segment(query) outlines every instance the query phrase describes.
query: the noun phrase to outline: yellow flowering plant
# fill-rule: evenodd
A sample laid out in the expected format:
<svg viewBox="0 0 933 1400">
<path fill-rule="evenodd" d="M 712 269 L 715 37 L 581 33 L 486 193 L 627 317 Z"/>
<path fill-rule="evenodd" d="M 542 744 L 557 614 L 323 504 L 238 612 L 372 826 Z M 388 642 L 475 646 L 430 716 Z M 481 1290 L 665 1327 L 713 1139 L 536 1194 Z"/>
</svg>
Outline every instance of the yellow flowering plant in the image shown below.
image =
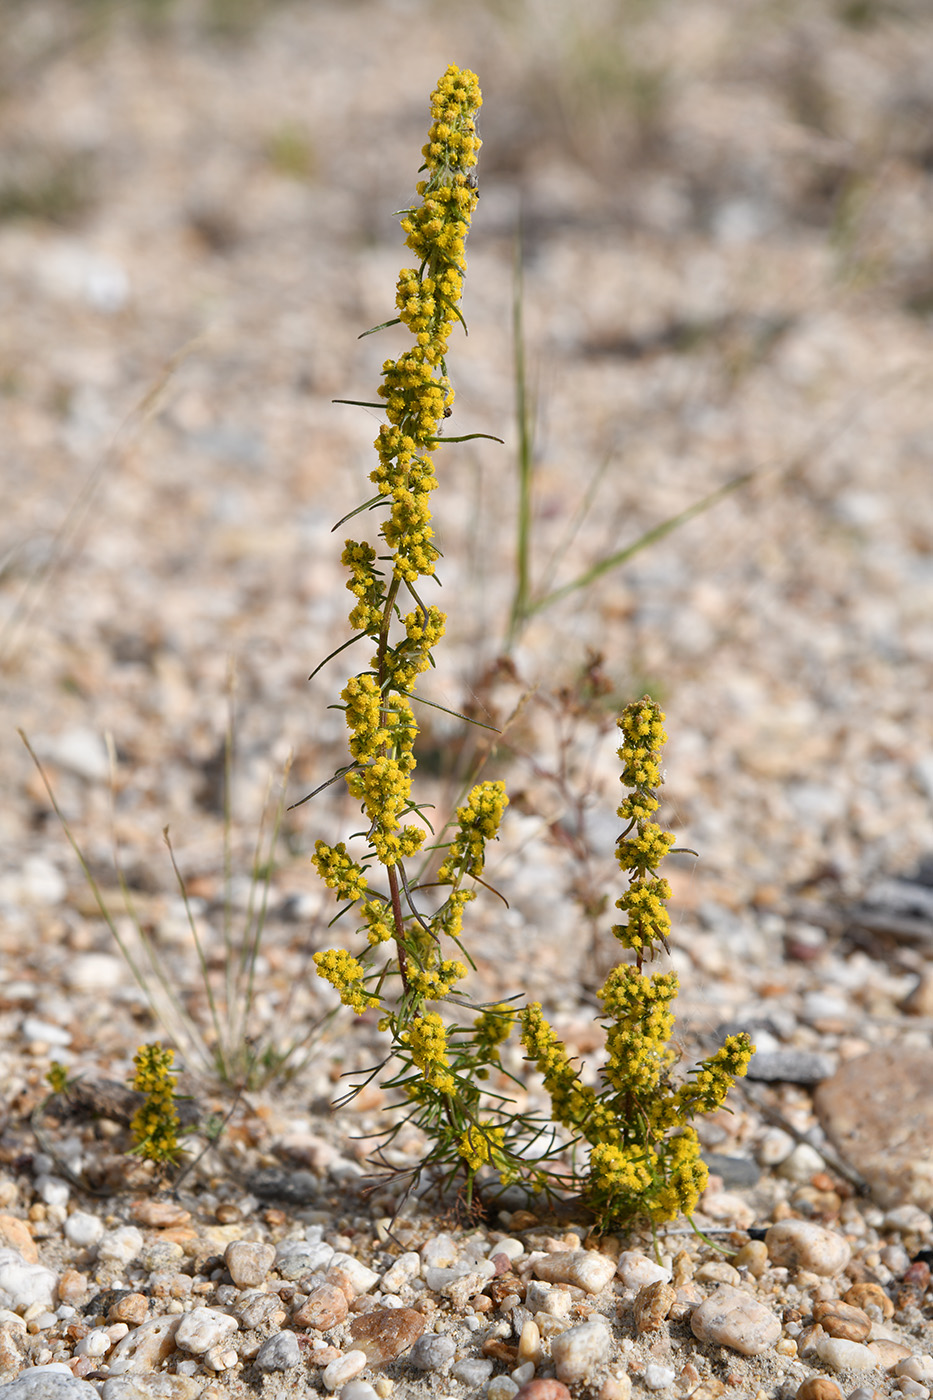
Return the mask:
<svg viewBox="0 0 933 1400">
<path fill-rule="evenodd" d="M 465 273 L 464 245 L 477 197 L 474 169 L 480 144 L 474 123 L 482 99 L 475 74 L 449 66 L 431 97 L 432 121 L 416 204 L 400 220 L 418 266 L 401 270 L 396 288 L 397 317 L 383 324 L 407 326 L 414 343 L 396 359 L 386 359 L 379 394 L 386 417 L 375 441 L 378 464 L 370 476 L 378 494 L 345 518 L 382 506 L 386 511 L 377 543 L 348 538 L 341 559 L 349 574 L 351 643 L 367 639 L 373 645 L 367 668 L 349 678 L 341 693 L 351 761 L 337 773 L 361 808 L 364 825 L 351 844 L 317 841 L 312 863 L 339 903 L 337 917 L 353 914 L 362 945 L 359 955 L 335 947 L 314 954 L 315 967 L 356 1014 L 375 1013 L 389 1043 L 385 1061 L 400 1066 L 383 1084 L 398 1093 L 409 1109 L 386 1135 L 389 1141 L 407 1121 L 421 1127 L 430 1146 L 418 1170 L 436 1170 L 447 1182 L 464 1177 L 468 1202 L 478 1173 L 501 1185 L 521 1180 L 533 1189 L 578 1191 L 605 1228 L 640 1214 L 659 1222 L 694 1209 L 706 1178 L 691 1118 L 719 1107 L 752 1052 L 746 1037 L 734 1037 L 678 1088 L 671 1082 L 674 973 L 643 974 L 643 965 L 667 939 L 669 887 L 655 872 L 675 839 L 655 824 L 664 718 L 649 699 L 628 707 L 621 719 L 623 780 L 631 791 L 618 810 L 626 824 L 616 853 L 631 882 L 617 903 L 627 920 L 612 931 L 635 962 L 618 965 L 599 992 L 607 1022 L 607 1058 L 599 1091 L 585 1085 L 539 1006 L 485 1005 L 472 1001 L 462 984 L 472 964 L 462 936 L 463 913 L 483 882 L 487 845 L 496 838 L 508 800 L 502 781 L 480 781 L 457 809 L 449 841 L 436 836 L 413 796 L 416 685 L 445 629 L 445 615 L 420 597 L 421 580 L 433 576 L 439 555 L 431 525 L 430 494 L 437 485 L 432 457 L 441 444 L 466 440 L 441 435 L 454 399 L 445 361 Z M 518 1023 L 526 1056 L 541 1072 L 551 1100 L 551 1118 L 520 1111 L 499 1088 L 511 1078 L 501 1063 L 500 1048 Z M 414 857 L 439 851 L 442 862 L 431 880 L 429 858 L 415 872 Z M 566 1137 L 556 1139 L 551 1123 L 562 1125 Z"/>
</svg>

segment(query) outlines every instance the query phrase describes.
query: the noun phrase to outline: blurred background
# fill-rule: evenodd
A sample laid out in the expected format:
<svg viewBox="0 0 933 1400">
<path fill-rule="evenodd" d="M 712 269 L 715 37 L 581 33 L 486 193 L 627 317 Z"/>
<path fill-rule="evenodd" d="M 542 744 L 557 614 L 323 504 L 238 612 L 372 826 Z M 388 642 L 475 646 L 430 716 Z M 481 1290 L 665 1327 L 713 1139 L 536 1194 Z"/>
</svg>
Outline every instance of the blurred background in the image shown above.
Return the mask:
<svg viewBox="0 0 933 1400">
<path fill-rule="evenodd" d="M 368 496 L 378 415 L 331 400 L 373 398 L 383 358 L 404 345 L 396 329 L 359 341 L 358 334 L 392 315 L 396 272 L 408 261 L 395 213 L 412 200 L 432 89 L 449 62 L 477 71 L 483 90 L 480 199 L 468 247 L 467 338 L 452 336 L 453 430 L 501 436 L 442 451 L 435 504 L 449 632 L 425 694 L 501 722 L 533 690 L 486 776 L 505 776 L 514 795 L 494 878 L 509 892 L 512 936 L 545 931 L 561 945 L 613 864 L 617 706 L 649 689 L 669 714 L 665 819 L 700 856 L 674 871 L 684 942 L 709 976 L 723 975 L 723 929 L 736 957 L 764 967 L 793 934 L 794 900 L 855 898 L 877 875 L 907 871 L 933 844 L 933 13 L 922 0 L 472 0 L 3 0 L 0 4 L 0 681 L 0 757 L 9 792 L 0 809 L 0 907 L 5 951 L 39 967 L 38 945 L 93 951 L 107 939 L 15 727 L 27 730 L 96 869 L 105 872 L 117 839 L 132 882 L 170 943 L 172 878 L 160 841 L 168 822 L 193 892 L 210 906 L 219 882 L 224 739 L 235 667 L 239 840 L 249 850 L 269 777 L 294 753 L 289 800 L 302 796 L 342 762 L 343 719 L 328 707 L 363 657 L 344 653 L 308 683 L 309 672 L 347 636 L 339 519 Z M 526 618 L 501 666 L 517 581 L 518 384 L 527 390 L 527 458 L 535 465 L 530 589 L 537 600 L 739 477 L 751 479 L 622 566 Z M 276 894 L 305 931 L 320 898 L 306 858 L 315 838 L 352 830 L 353 816 L 334 790 L 288 816 Z M 456 726 L 430 711 L 422 738 L 423 772 L 448 776 Z M 517 378 L 514 329 L 519 267 L 526 372 Z"/>
</svg>

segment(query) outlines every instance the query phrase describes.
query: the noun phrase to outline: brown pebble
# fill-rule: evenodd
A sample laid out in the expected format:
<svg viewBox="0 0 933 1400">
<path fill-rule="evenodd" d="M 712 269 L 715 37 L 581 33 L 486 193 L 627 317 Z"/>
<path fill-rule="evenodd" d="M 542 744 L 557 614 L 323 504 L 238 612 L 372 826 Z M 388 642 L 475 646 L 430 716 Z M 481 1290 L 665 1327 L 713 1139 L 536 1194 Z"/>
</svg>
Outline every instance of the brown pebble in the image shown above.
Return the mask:
<svg viewBox="0 0 933 1400">
<path fill-rule="evenodd" d="M 122 1322 L 132 1326 L 137 1326 L 143 1322 L 148 1315 L 149 1302 L 147 1297 L 140 1293 L 130 1293 L 115 1302 L 108 1311 L 107 1316 L 108 1323 L 115 1323 Z"/>
<path fill-rule="evenodd" d="M 836 1382 L 825 1376 L 810 1376 L 798 1388 L 796 1394 L 796 1400 L 844 1400 L 843 1392 Z"/>
<path fill-rule="evenodd" d="M 518 1346 L 511 1345 L 499 1338 L 487 1338 L 482 1344 L 482 1356 L 503 1361 L 512 1367 L 516 1366 L 518 1361 Z"/>
<path fill-rule="evenodd" d="M 191 1218 L 191 1213 L 174 1202 L 139 1199 L 132 1202 L 130 1206 L 130 1214 L 135 1223 L 154 1228 L 163 1229 L 187 1225 Z"/>
<path fill-rule="evenodd" d="M 700 1374 L 692 1362 L 686 1362 L 676 1379 L 675 1385 L 681 1395 L 691 1395 L 700 1382 Z"/>
<path fill-rule="evenodd" d="M 899 1362 L 914 1354 L 912 1349 L 898 1342 L 886 1339 L 881 1339 L 867 1343 L 868 1348 L 876 1357 L 879 1368 L 886 1371 L 892 1370 Z"/>
<path fill-rule="evenodd" d="M 538 1217 L 533 1213 L 529 1211 L 520 1209 L 514 1212 L 511 1217 L 511 1230 L 516 1232 L 526 1230 L 531 1228 L 538 1224 Z"/>
<path fill-rule="evenodd" d="M 660 1279 L 641 1288 L 636 1296 L 634 1304 L 634 1317 L 636 1330 L 639 1334 L 659 1330 L 669 1315 L 677 1297 L 676 1289 Z"/>
<path fill-rule="evenodd" d="M 348 1303 L 345 1293 L 339 1288 L 331 1284 L 323 1284 L 312 1291 L 304 1302 L 293 1314 L 292 1320 L 296 1326 L 303 1328 L 312 1328 L 321 1332 L 326 1331 L 344 1321 L 348 1314 Z"/>
<path fill-rule="evenodd" d="M 332 1267 L 327 1272 L 327 1282 L 344 1292 L 348 1302 L 352 1302 L 358 1297 L 358 1291 L 349 1273 L 338 1267 Z"/>
<path fill-rule="evenodd" d="M 513 1273 L 505 1273 L 495 1277 L 488 1283 L 483 1291 L 491 1298 L 495 1307 L 499 1307 L 506 1298 L 514 1296 L 524 1300 L 526 1289 L 526 1283 Z"/>
<path fill-rule="evenodd" d="M 87 1300 L 89 1292 L 89 1283 L 87 1275 L 72 1269 L 65 1269 L 59 1278 L 58 1291 L 59 1302 L 71 1306 L 79 1306 Z"/>
<path fill-rule="evenodd" d="M 691 1400 L 719 1400 L 727 1387 L 724 1382 L 715 1378 L 707 1378 L 692 1392 Z"/>
<path fill-rule="evenodd" d="M 287 1218 L 284 1212 L 276 1208 L 269 1208 L 263 1212 L 262 1220 L 270 1228 L 277 1228 L 285 1225 Z"/>
<path fill-rule="evenodd" d="M 370 1364 L 377 1365 L 393 1359 L 408 1349 L 425 1330 L 426 1320 L 421 1313 L 409 1308 L 377 1309 L 355 1317 L 348 1326 L 354 1349 L 362 1350 Z"/>
<path fill-rule="evenodd" d="M 511 1271 L 511 1260 L 505 1253 L 497 1252 L 491 1256 L 491 1262 L 495 1269 L 496 1276 L 502 1275 Z"/>
<path fill-rule="evenodd" d="M 17 1217 L 4 1213 L 0 1217 L 0 1242 L 5 1244 L 17 1250 L 28 1263 L 36 1265 L 39 1261 L 38 1250 L 30 1230 L 26 1222 Z"/>
<path fill-rule="evenodd" d="M 227 1224 L 238 1223 L 242 1218 L 242 1213 L 238 1207 L 234 1204 L 229 1202 L 219 1203 L 215 1211 L 215 1217 L 219 1224 Z"/>
<path fill-rule="evenodd" d="M 843 1296 L 844 1301 L 864 1310 L 873 1305 L 880 1309 L 884 1319 L 890 1319 L 894 1313 L 894 1304 L 882 1287 L 875 1282 L 857 1282 L 845 1292 Z"/>
<path fill-rule="evenodd" d="M 816 1302 L 813 1308 L 813 1320 L 819 1323 L 830 1337 L 862 1343 L 869 1335 L 872 1324 L 870 1318 L 858 1307 L 838 1299 Z"/>
<path fill-rule="evenodd" d="M 520 1388 L 513 1400 L 570 1400 L 570 1391 L 563 1383 L 555 1379 L 537 1378 L 528 1382 Z"/>
</svg>

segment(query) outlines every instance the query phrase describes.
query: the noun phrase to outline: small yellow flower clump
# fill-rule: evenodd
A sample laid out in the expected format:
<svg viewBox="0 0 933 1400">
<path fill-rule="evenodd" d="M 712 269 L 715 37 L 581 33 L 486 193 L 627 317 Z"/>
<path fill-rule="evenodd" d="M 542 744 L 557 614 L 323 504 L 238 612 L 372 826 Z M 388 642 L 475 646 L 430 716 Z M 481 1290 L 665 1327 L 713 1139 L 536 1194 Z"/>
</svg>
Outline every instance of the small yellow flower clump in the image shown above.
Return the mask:
<svg viewBox="0 0 933 1400">
<path fill-rule="evenodd" d="M 644 975 L 641 964 L 663 943 L 670 926 L 664 900 L 670 896 L 668 884 L 655 876 L 656 867 L 676 839 L 650 819 L 659 806 L 655 791 L 661 782 L 660 749 L 666 739 L 661 709 L 647 698 L 628 707 L 619 721 L 625 740 L 618 753 L 623 762 L 623 780 L 631 790 L 617 811 L 628 824 L 616 846 L 620 865 L 631 876 L 629 893 L 616 903 L 628 913 L 628 924 L 612 930 L 622 943 L 636 953 L 636 965 L 621 964 L 612 970 L 598 993 L 606 1018 L 606 1057 L 599 1091 L 583 1083 L 538 1005 L 527 1007 L 522 1017 L 522 1040 L 530 1059 L 535 1061 L 551 1099 L 553 1118 L 591 1144 L 586 1195 L 606 1225 L 645 1213 L 657 1224 L 694 1211 L 708 1178 L 691 1118 L 720 1108 L 736 1077 L 745 1073 L 753 1048 L 745 1035 L 731 1037 L 678 1088 L 669 1081 L 676 1056 L 670 1044 L 678 982 L 675 972 Z"/>
<path fill-rule="evenodd" d="M 379 999 L 366 993 L 364 989 L 365 972 L 363 966 L 347 951 L 340 948 L 315 952 L 313 959 L 319 974 L 331 983 L 340 996 L 341 1002 L 360 1014 L 380 1005 Z"/>
<path fill-rule="evenodd" d="M 449 1060 L 447 1049 L 446 1031 L 441 1015 L 430 1012 L 414 1019 L 409 1029 L 401 1034 L 400 1040 L 408 1045 L 414 1065 L 422 1071 L 426 1082 L 434 1088 L 445 1094 L 453 1094 L 456 1090 L 456 1083 L 449 1071 Z"/>
<path fill-rule="evenodd" d="M 498 1149 L 502 1147 L 504 1139 L 504 1130 L 487 1122 L 469 1126 L 461 1137 L 458 1146 L 458 1154 L 472 1172 L 476 1172 L 485 1164 L 495 1159 Z"/>
<path fill-rule="evenodd" d="M 146 1096 L 144 1102 L 133 1117 L 130 1126 L 137 1154 L 158 1164 L 174 1163 L 179 1154 L 178 1134 L 180 1123 L 176 1109 L 176 1096 L 173 1075 L 173 1050 L 152 1043 L 139 1048 L 133 1060 L 136 1072 L 131 1085 Z"/>
<path fill-rule="evenodd" d="M 448 856 L 438 871 L 437 880 L 439 884 L 452 883 L 459 874 L 477 878 L 481 876 L 485 865 L 485 844 L 496 837 L 508 799 L 503 781 L 479 783 L 473 788 L 465 805 L 457 809 L 458 832 L 449 848 Z"/>
</svg>

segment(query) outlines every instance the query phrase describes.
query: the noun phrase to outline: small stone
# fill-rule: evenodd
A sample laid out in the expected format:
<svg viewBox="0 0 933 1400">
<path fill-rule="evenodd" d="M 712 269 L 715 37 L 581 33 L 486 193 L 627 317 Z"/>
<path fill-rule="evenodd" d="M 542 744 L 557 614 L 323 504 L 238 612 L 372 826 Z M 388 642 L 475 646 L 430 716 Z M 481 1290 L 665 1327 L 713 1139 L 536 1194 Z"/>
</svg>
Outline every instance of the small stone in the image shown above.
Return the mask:
<svg viewBox="0 0 933 1400">
<path fill-rule="evenodd" d="M 450 1372 L 451 1377 L 471 1389 L 483 1387 L 491 1376 L 494 1368 L 494 1361 L 483 1358 L 469 1358 L 458 1362 L 453 1365 Z M 560 1400 L 557 1396 L 553 1400 Z M 546 1396 L 541 1400 L 547 1400 Z"/>
<path fill-rule="evenodd" d="M 261 1327 L 274 1318 L 277 1313 L 281 1314 L 279 1321 L 284 1320 L 285 1315 L 280 1299 L 277 1294 L 257 1291 L 241 1294 L 233 1305 L 232 1310 L 244 1330 L 251 1330 Z"/>
<path fill-rule="evenodd" d="M 671 1282 L 671 1272 L 638 1251 L 624 1251 L 619 1257 L 617 1267 L 618 1273 L 625 1287 L 637 1291 L 647 1285 L 656 1281 Z"/>
<path fill-rule="evenodd" d="M 423 1245 L 420 1254 L 422 1263 L 427 1267 L 451 1267 L 459 1261 L 459 1248 L 453 1237 L 445 1233 L 440 1233 Z"/>
<path fill-rule="evenodd" d="M 777 1175 L 787 1180 L 800 1184 L 808 1184 L 811 1178 L 825 1170 L 825 1161 L 815 1149 L 807 1143 L 798 1143 L 777 1169 Z"/>
<path fill-rule="evenodd" d="M 55 1273 L 41 1265 L 29 1263 L 17 1249 L 0 1249 L 0 1306 L 14 1311 L 23 1311 L 37 1303 L 46 1308 L 53 1306 L 53 1294 L 58 1281 Z"/>
<path fill-rule="evenodd" d="M 99 1393 L 93 1385 L 74 1376 L 66 1371 L 39 1366 L 23 1371 L 14 1379 L 0 1386 L 0 1400 L 99 1400 Z"/>
<path fill-rule="evenodd" d="M 648 1390 L 655 1391 L 664 1389 L 672 1385 L 675 1379 L 676 1373 L 673 1368 L 655 1363 L 649 1363 L 643 1371 L 641 1379 Z"/>
<path fill-rule="evenodd" d="M 75 1211 L 64 1221 L 63 1231 L 69 1242 L 78 1248 L 88 1248 L 98 1243 L 105 1232 L 104 1224 L 98 1216 L 82 1211 Z"/>
<path fill-rule="evenodd" d="M 561 1380 L 550 1380 L 544 1376 L 539 1376 L 538 1380 L 528 1380 L 518 1393 L 517 1400 L 570 1400 L 570 1392 Z"/>
<path fill-rule="evenodd" d="M 254 1364 L 260 1372 L 281 1372 L 289 1370 L 299 1365 L 301 1361 L 301 1355 L 298 1339 L 293 1331 L 281 1331 L 269 1337 L 262 1345 L 256 1355 Z"/>
<path fill-rule="evenodd" d="M 567 1250 L 533 1259 L 532 1270 L 538 1278 L 547 1282 L 566 1283 L 576 1286 L 593 1295 L 601 1293 L 616 1275 L 616 1262 L 608 1256 L 591 1250 Z"/>
<path fill-rule="evenodd" d="M 815 1341 L 815 1350 L 820 1359 L 833 1371 L 880 1369 L 879 1360 L 869 1347 L 855 1342 L 823 1336 Z"/>
<path fill-rule="evenodd" d="M 540 1329 L 537 1323 L 532 1319 L 528 1319 L 523 1324 L 518 1347 L 518 1359 L 520 1363 L 531 1362 L 536 1365 L 540 1362 L 542 1354 Z"/>
<path fill-rule="evenodd" d="M 598 1400 L 630 1400 L 632 1389 L 631 1377 L 625 1372 L 611 1374 L 607 1376 L 600 1387 L 598 1394 Z"/>
<path fill-rule="evenodd" d="M 909 1378 L 928 1386 L 933 1385 L 933 1357 L 928 1353 L 913 1354 L 897 1362 L 894 1368 L 895 1374 L 899 1377 Z"/>
<path fill-rule="evenodd" d="M 861 1282 L 853 1285 L 843 1294 L 843 1300 L 863 1310 L 871 1306 L 877 1307 L 881 1312 L 884 1319 L 891 1319 L 895 1311 L 893 1302 L 881 1286 L 872 1282 Z"/>
<path fill-rule="evenodd" d="M 876 1358 L 876 1365 L 881 1369 L 887 1371 L 892 1370 L 906 1358 L 912 1355 L 910 1348 L 905 1345 L 889 1339 L 878 1339 L 867 1343 L 868 1348 Z"/>
<path fill-rule="evenodd" d="M 224 1253 L 224 1261 L 233 1282 L 239 1290 L 255 1288 L 264 1282 L 275 1262 L 276 1250 L 272 1244 L 240 1240 L 229 1243 Z"/>
<path fill-rule="evenodd" d="M 89 1284 L 87 1275 L 74 1269 L 65 1269 L 59 1279 L 58 1290 L 59 1302 L 66 1305 L 75 1306 L 81 1306 L 86 1302 L 89 1291 Z"/>
<path fill-rule="evenodd" d="M 778 1266 L 804 1270 L 825 1277 L 832 1276 L 843 1271 L 849 1262 L 852 1250 L 844 1236 L 809 1221 L 794 1219 L 787 1219 L 778 1222 L 767 1230 L 765 1241 L 771 1262 Z"/>
<path fill-rule="evenodd" d="M 313 1289 L 306 1299 L 293 1314 L 293 1323 L 300 1328 L 312 1328 L 318 1331 L 326 1331 L 344 1321 L 348 1313 L 348 1301 L 344 1292 L 333 1284 L 325 1283 Z"/>
<path fill-rule="evenodd" d="M 378 1394 L 374 1387 L 367 1382 L 354 1380 L 346 1383 L 340 1390 L 339 1400 L 379 1400 Z"/>
<path fill-rule="evenodd" d="M 492 1378 L 488 1384 L 486 1393 L 489 1400 L 512 1400 L 519 1392 L 520 1387 L 508 1376 L 502 1375 Z"/>
<path fill-rule="evenodd" d="M 818 1084 L 830 1078 L 835 1072 L 837 1062 L 833 1057 L 815 1052 L 796 1050 L 779 1050 L 755 1053 L 748 1066 L 747 1077 L 751 1080 L 766 1082 L 783 1082 L 804 1085 Z"/>
<path fill-rule="evenodd" d="M 456 1343 L 451 1336 L 432 1333 L 424 1333 L 413 1343 L 407 1361 L 419 1371 L 434 1372 L 448 1370 L 456 1354 Z"/>
<path fill-rule="evenodd" d="M 274 1266 L 283 1279 L 296 1281 L 306 1274 L 328 1269 L 335 1253 L 332 1247 L 322 1241 L 314 1242 L 288 1240 L 279 1244 L 275 1251 Z"/>
<path fill-rule="evenodd" d="M 737 1287 L 741 1282 L 741 1275 L 736 1267 L 724 1260 L 717 1259 L 705 1262 L 697 1269 L 694 1277 L 698 1283 L 725 1283 Z"/>
<path fill-rule="evenodd" d="M 134 1221 L 143 1226 L 160 1229 L 169 1228 L 189 1224 L 192 1214 L 174 1202 L 143 1199 L 131 1202 L 130 1213 Z"/>
<path fill-rule="evenodd" d="M 871 1319 L 859 1308 L 836 1298 L 835 1300 L 818 1301 L 813 1308 L 813 1317 L 823 1328 L 827 1335 L 852 1341 L 861 1342 L 866 1340 L 872 1328 Z"/>
<path fill-rule="evenodd" d="M 558 1379 L 568 1385 L 592 1383 L 598 1369 L 608 1361 L 611 1341 L 609 1331 L 604 1321 L 595 1319 L 570 1328 L 551 1339 L 551 1352 Z"/>
<path fill-rule="evenodd" d="M 331 1259 L 328 1271 L 335 1273 L 339 1270 L 349 1282 L 356 1295 L 361 1295 L 369 1292 L 379 1281 L 379 1274 L 365 1265 L 355 1257 L 346 1253 L 335 1253 Z"/>
<path fill-rule="evenodd" d="M 112 1323 L 125 1323 L 136 1327 L 146 1320 L 148 1314 L 149 1300 L 143 1293 L 128 1293 L 116 1300 L 107 1312 L 107 1322 Z"/>
<path fill-rule="evenodd" d="M 669 1284 L 660 1279 L 639 1289 L 634 1304 L 634 1317 L 636 1332 L 640 1334 L 660 1329 L 669 1315 L 677 1297 L 676 1290 Z"/>
<path fill-rule="evenodd" d="M 742 1246 L 734 1257 L 734 1266 L 739 1269 L 746 1269 L 753 1278 L 761 1278 L 768 1267 L 768 1252 L 767 1247 L 763 1240 L 753 1240 Z"/>
<path fill-rule="evenodd" d="M 144 1322 L 117 1344 L 109 1358 L 110 1375 L 118 1375 L 130 1371 L 136 1372 L 153 1370 L 175 1351 L 175 1334 L 181 1319 L 176 1316 L 160 1316 Z"/>
<path fill-rule="evenodd" d="M 717 1291 L 694 1310 L 690 1319 L 692 1333 L 698 1340 L 716 1343 L 748 1356 L 760 1355 L 774 1345 L 781 1333 L 781 1322 L 770 1310 L 750 1295 L 727 1285 L 721 1285 Z"/>
<path fill-rule="evenodd" d="M 340 1357 L 328 1363 L 321 1373 L 321 1380 L 325 1388 L 330 1391 L 336 1390 L 357 1376 L 369 1364 L 365 1353 L 360 1350 L 351 1350 Z"/>
<path fill-rule="evenodd" d="M 416 1252 L 407 1252 L 402 1254 L 386 1272 L 382 1277 L 380 1286 L 383 1293 L 396 1294 L 403 1287 L 419 1276 L 421 1269 L 421 1258 Z"/>
<path fill-rule="evenodd" d="M 97 1258 L 99 1262 L 107 1262 L 126 1266 L 140 1253 L 144 1243 L 143 1237 L 139 1229 L 134 1226 L 125 1226 L 105 1233 L 97 1244 Z"/>
<path fill-rule="evenodd" d="M 909 1400 L 930 1400 L 930 1390 L 920 1383 L 908 1378 L 902 1378 L 895 1381 L 895 1388 L 903 1395 L 909 1397 Z"/>
<path fill-rule="evenodd" d="M 349 1325 L 349 1332 L 355 1346 L 365 1355 L 367 1364 L 377 1365 L 393 1359 L 409 1348 L 425 1329 L 426 1319 L 422 1313 L 406 1308 L 383 1309 L 378 1308 L 354 1318 Z"/>
<path fill-rule="evenodd" d="M 113 1343 L 107 1330 L 102 1328 L 93 1328 L 76 1343 L 75 1354 L 97 1358 L 103 1357 L 110 1350 Z"/>
<path fill-rule="evenodd" d="M 211 1348 L 218 1345 L 239 1329 L 236 1318 L 226 1313 L 207 1306 L 198 1306 L 182 1316 L 175 1334 L 175 1344 L 177 1348 L 196 1356 L 201 1355 Z"/>
<path fill-rule="evenodd" d="M 800 1385 L 796 1392 L 795 1400 L 845 1400 L 844 1394 L 836 1382 L 825 1376 L 811 1376 Z"/>
</svg>

